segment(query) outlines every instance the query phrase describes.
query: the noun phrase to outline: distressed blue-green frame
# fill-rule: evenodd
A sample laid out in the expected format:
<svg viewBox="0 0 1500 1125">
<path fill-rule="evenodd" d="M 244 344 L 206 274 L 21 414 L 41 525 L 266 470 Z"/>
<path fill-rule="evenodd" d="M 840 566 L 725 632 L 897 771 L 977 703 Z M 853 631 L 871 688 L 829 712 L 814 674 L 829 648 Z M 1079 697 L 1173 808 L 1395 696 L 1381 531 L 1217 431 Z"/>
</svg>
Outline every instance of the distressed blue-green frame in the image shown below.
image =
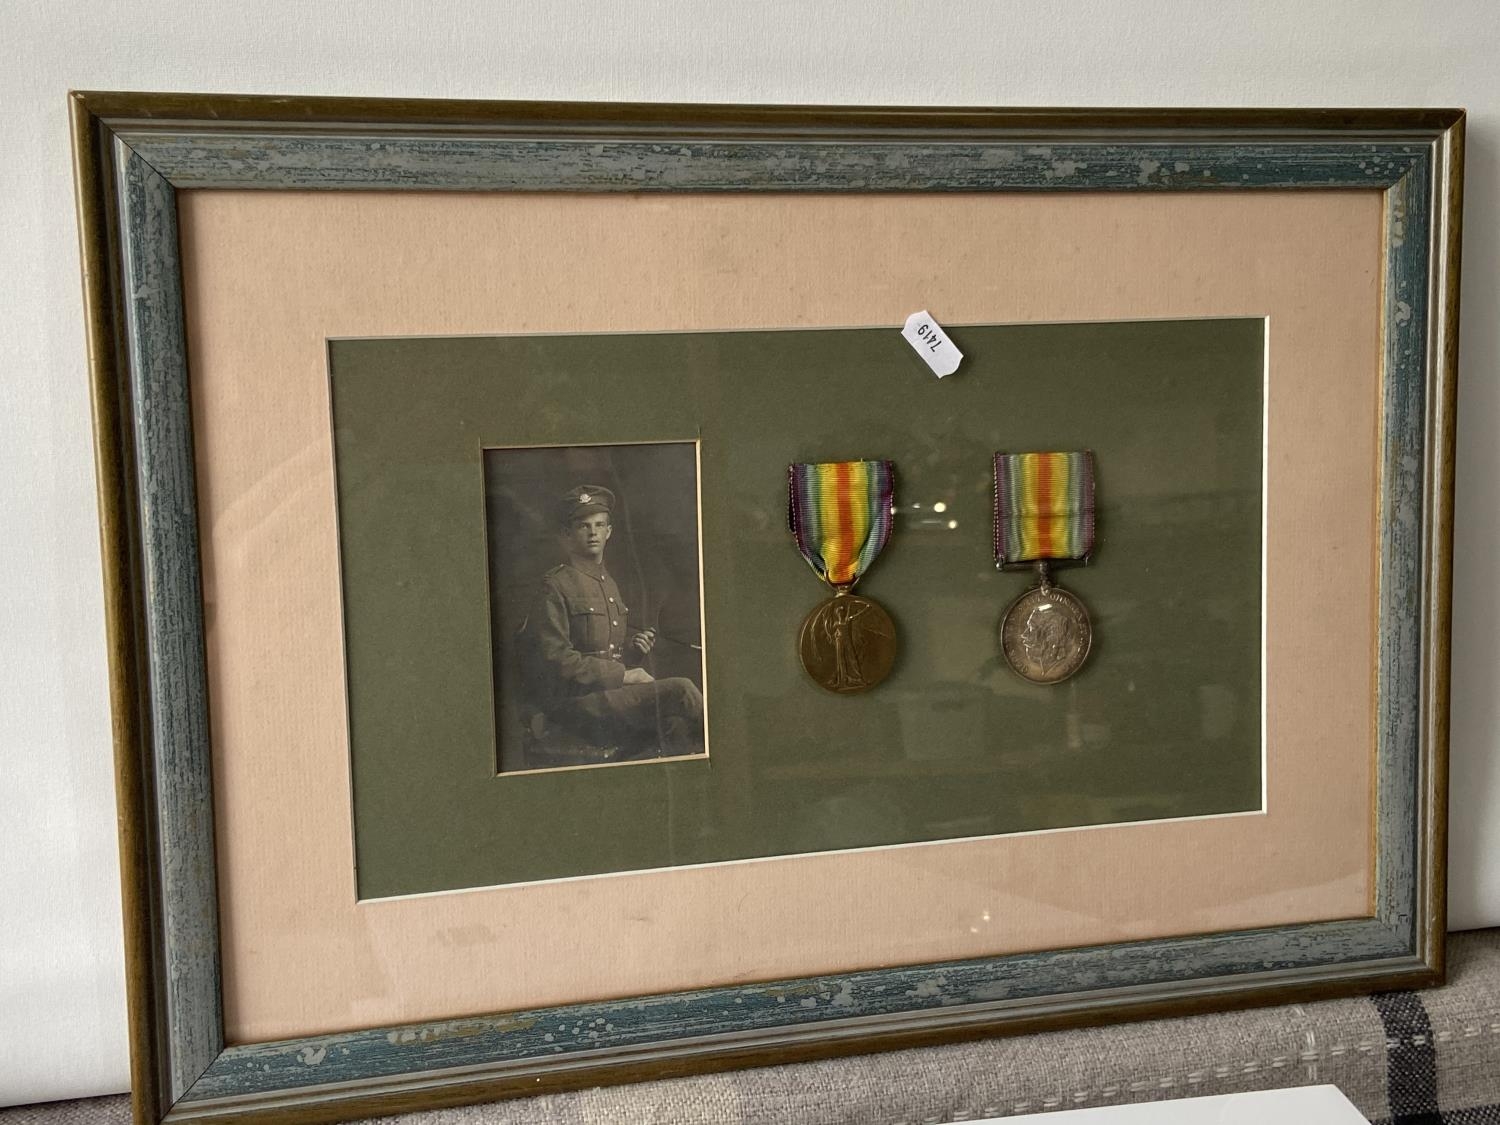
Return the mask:
<svg viewBox="0 0 1500 1125">
<path fill-rule="evenodd" d="M 147 1121 L 213 1117 L 322 1120 L 530 1091 L 1107 1019 L 1433 982 L 1442 976 L 1444 825 L 1453 407 L 1463 120 L 1461 111 L 1028 111 L 569 106 L 74 94 L 75 145 L 90 328 L 125 861 L 137 1117 Z M 1380 189 L 1386 195 L 1379 562 L 1376 890 L 1373 918 L 868 971 L 239 1046 L 223 1040 L 200 558 L 177 224 L 177 191 L 194 188 L 294 190 L 954 192 Z"/>
</svg>

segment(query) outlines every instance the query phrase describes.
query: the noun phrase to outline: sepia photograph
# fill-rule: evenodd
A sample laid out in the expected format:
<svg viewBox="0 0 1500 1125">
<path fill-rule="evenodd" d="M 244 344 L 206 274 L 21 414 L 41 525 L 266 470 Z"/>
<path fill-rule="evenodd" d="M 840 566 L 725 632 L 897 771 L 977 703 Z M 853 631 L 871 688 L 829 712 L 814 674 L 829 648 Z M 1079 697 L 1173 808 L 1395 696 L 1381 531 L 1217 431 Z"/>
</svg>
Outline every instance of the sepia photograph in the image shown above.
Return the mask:
<svg viewBox="0 0 1500 1125">
<path fill-rule="evenodd" d="M 706 754 L 704 714 L 697 447 L 693 441 L 636 444 L 484 449 L 498 771 L 502 773 L 641 762 Z"/>
</svg>

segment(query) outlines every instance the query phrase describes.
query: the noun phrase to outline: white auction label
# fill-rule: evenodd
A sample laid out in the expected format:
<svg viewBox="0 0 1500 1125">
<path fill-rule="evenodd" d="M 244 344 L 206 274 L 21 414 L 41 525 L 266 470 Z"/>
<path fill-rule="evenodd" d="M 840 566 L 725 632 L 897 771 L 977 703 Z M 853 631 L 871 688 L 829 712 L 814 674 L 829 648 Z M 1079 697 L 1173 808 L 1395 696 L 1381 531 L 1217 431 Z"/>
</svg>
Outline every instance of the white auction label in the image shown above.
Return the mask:
<svg viewBox="0 0 1500 1125">
<path fill-rule="evenodd" d="M 944 331 L 925 309 L 912 314 L 906 321 L 902 333 L 905 338 L 939 378 L 949 375 L 957 370 L 963 358 L 962 354 Z"/>
</svg>

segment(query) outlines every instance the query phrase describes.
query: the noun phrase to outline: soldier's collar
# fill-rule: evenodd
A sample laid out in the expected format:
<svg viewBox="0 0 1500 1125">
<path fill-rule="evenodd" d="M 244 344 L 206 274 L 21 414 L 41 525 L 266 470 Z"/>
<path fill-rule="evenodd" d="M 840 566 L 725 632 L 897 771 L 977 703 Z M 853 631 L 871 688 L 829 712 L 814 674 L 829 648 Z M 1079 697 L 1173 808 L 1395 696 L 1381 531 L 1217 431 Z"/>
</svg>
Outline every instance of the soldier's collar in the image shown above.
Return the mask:
<svg viewBox="0 0 1500 1125">
<path fill-rule="evenodd" d="M 582 573 L 598 580 L 602 580 L 607 577 L 607 571 L 603 563 L 597 564 L 584 560 L 570 558 L 567 564 Z"/>
</svg>

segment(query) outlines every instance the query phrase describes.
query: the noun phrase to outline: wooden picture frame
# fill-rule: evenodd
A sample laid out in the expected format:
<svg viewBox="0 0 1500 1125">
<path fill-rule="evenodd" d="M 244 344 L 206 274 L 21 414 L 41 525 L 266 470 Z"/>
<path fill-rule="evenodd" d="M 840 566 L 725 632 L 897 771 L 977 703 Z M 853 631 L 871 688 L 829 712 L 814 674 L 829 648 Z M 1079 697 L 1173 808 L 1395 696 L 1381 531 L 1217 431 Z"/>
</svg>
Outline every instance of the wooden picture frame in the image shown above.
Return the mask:
<svg viewBox="0 0 1500 1125">
<path fill-rule="evenodd" d="M 1456 110 L 953 110 L 430 102 L 86 92 L 71 97 L 94 412 L 121 833 L 135 1113 L 140 1122 L 218 1119 L 315 1122 L 626 1081 L 1076 1025 L 1436 983 L 1443 977 L 1446 764 L 1455 389 L 1464 114 Z M 198 510 L 178 222 L 179 192 L 226 188 L 285 191 L 953 193 L 1306 191 L 1380 189 L 1384 200 L 1378 496 L 1378 600 L 1373 907 L 1369 917 L 944 962 L 937 988 L 932 965 L 910 965 L 377 1028 L 248 1044 L 225 1044 Z M 605 1020 L 609 1035 L 559 1051 L 546 1028 Z M 840 1006 L 786 1005 L 788 988 L 848 994 Z"/>
</svg>

